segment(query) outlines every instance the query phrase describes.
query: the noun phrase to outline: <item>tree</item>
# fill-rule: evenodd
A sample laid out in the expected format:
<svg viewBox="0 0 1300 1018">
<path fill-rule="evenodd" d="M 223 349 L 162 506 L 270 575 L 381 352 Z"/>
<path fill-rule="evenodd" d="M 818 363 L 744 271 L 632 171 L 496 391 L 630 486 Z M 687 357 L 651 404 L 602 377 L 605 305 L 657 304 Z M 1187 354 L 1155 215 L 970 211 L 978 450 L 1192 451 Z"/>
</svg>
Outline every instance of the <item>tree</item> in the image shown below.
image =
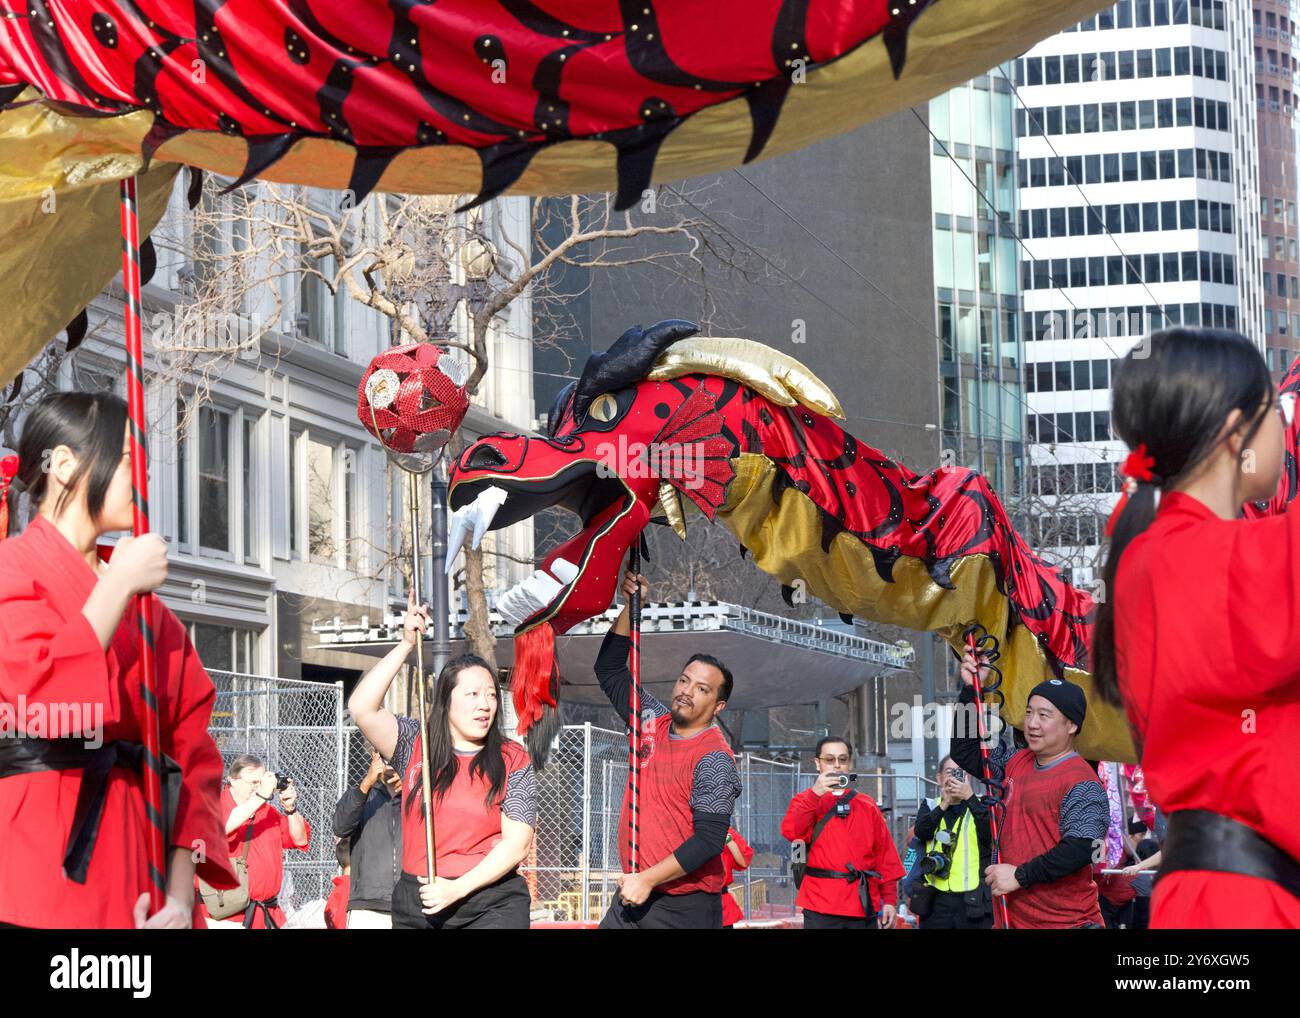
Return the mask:
<svg viewBox="0 0 1300 1018">
<path fill-rule="evenodd" d="M 461 199 L 449 196 L 374 195 L 357 205 L 349 192 L 326 193 L 263 182 L 220 197 L 216 180 L 208 179 L 185 220 L 159 232 L 159 247 L 189 259 L 181 272 L 186 296 L 157 332 L 152 345 L 160 367 L 193 393 L 189 413 L 206 397 L 206 385 L 232 357 L 257 357 L 264 338 L 279 333 L 293 342 L 327 332 L 332 304 L 339 295 L 386 318 L 393 342 L 429 342 L 465 361 L 470 398 L 490 412 L 499 412 L 486 389 L 494 337 L 513 333 L 534 343 L 546 343 L 563 330 L 565 304 L 576 295 L 564 280 L 566 268 L 602 269 L 649 263 L 708 289 L 710 262 L 734 260 L 735 249 L 714 220 L 695 213 L 699 206 L 675 193 L 642 212 L 614 212 L 610 195 L 572 196 L 564 199 L 495 201 L 469 211 L 456 211 Z M 495 664 L 488 614 L 483 553 L 467 549 L 461 577 L 470 605 L 466 633 L 475 652 Z M 400 543 L 376 566 L 375 579 L 396 558 L 409 578 L 410 531 L 403 523 Z M 510 324 L 518 303 L 527 301 L 527 337 Z"/>
</svg>

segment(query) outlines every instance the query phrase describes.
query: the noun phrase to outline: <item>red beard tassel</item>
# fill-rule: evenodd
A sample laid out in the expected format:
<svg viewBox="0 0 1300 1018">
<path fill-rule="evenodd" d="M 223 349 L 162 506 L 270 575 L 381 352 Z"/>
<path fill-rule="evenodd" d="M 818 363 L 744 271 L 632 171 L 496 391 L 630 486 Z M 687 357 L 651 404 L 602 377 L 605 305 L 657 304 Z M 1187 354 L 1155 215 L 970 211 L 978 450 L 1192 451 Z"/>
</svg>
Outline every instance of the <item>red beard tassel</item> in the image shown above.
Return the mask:
<svg viewBox="0 0 1300 1018">
<path fill-rule="evenodd" d="M 543 705 L 557 706 L 552 686 L 556 667 L 554 651 L 555 632 L 549 623 L 544 623 L 515 636 L 514 649 L 514 663 L 511 680 L 512 691 L 517 717 L 517 731 L 522 736 L 543 716 Z"/>
</svg>

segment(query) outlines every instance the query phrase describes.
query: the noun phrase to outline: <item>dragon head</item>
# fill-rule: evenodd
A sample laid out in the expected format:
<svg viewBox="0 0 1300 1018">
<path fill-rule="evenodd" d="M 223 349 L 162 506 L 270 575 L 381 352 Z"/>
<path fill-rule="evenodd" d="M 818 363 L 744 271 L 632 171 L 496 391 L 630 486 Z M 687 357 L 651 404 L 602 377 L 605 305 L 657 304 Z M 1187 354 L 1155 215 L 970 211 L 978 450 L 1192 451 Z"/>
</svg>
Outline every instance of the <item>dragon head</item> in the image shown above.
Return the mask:
<svg viewBox="0 0 1300 1018">
<path fill-rule="evenodd" d="M 500 596 L 497 610 L 516 626 L 513 690 L 520 731 L 527 733 L 536 758 L 552 732 L 558 687 L 553 638 L 610 607 L 628 550 L 651 519 L 668 525 L 685 538 L 684 498 L 711 520 L 723 505 L 735 455 L 742 443 L 747 402 L 756 391 L 787 405 L 796 402 L 790 391 L 817 393 L 810 399 L 826 412 L 840 412 L 832 394 L 796 362 L 782 355 L 754 356 L 760 345 L 744 340 L 694 336 L 698 327 L 686 321 L 671 320 L 625 332 L 608 351 L 590 356 L 579 379 L 561 391 L 549 416 L 547 437 L 502 433 L 487 435 L 465 448 L 452 467 L 448 498 L 455 513 L 449 547 L 453 556 L 469 531 L 477 544 L 483 533 L 523 521 L 551 506 L 574 512 L 582 525 L 578 533 L 549 552 L 532 575 Z"/>
</svg>

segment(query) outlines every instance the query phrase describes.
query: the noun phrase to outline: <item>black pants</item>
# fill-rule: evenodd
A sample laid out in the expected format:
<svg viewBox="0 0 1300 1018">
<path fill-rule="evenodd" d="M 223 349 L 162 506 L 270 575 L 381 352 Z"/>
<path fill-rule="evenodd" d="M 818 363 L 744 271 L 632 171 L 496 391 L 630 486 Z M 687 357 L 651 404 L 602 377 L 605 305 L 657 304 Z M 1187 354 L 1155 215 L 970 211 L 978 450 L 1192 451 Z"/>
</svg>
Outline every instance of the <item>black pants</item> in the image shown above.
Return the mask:
<svg viewBox="0 0 1300 1018">
<path fill-rule="evenodd" d="M 1132 903 L 1134 907 L 1132 929 L 1149 929 L 1151 896 L 1139 895 Z"/>
<path fill-rule="evenodd" d="M 516 872 L 508 874 L 497 881 L 480 889 L 454 905 L 434 915 L 423 915 L 419 890 L 420 884 L 415 876 L 403 872 L 393 891 L 392 914 L 394 929 L 528 929 L 531 900 L 526 881 Z"/>
<path fill-rule="evenodd" d="M 636 906 L 623 905 L 616 896 L 599 925 L 599 929 L 722 929 L 722 903 L 720 894 L 701 891 L 679 894 L 652 893 L 643 904 Z"/>
<path fill-rule="evenodd" d="M 963 894 L 956 892 L 935 892 L 933 909 L 928 917 L 917 920 L 920 929 L 992 929 L 992 913 L 987 913 L 977 918 L 971 918 L 967 910 Z"/>
<path fill-rule="evenodd" d="M 869 920 L 861 916 L 847 916 L 821 913 L 805 909 L 803 911 L 803 926 L 804 930 L 813 929 L 879 929 L 876 917 Z"/>
<path fill-rule="evenodd" d="M 1107 929 L 1114 929 L 1122 926 L 1126 928 L 1134 928 L 1134 900 L 1120 905 L 1111 904 L 1104 896 L 1099 896 L 1098 901 L 1100 910 Z"/>
</svg>

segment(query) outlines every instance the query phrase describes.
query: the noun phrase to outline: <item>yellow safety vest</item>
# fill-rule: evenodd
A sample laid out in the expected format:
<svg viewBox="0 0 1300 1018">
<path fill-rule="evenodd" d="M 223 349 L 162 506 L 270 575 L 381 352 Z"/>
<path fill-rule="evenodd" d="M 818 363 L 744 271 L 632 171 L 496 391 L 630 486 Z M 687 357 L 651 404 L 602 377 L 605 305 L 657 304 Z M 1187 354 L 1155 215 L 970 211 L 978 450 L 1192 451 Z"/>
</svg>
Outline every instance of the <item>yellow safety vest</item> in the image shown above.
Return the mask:
<svg viewBox="0 0 1300 1018">
<path fill-rule="evenodd" d="M 941 892 L 963 893 L 980 887 L 979 852 L 978 839 L 969 809 L 962 814 L 955 827 L 955 842 L 947 875 L 943 877 L 927 874 L 924 880 Z M 942 847 L 937 839 L 937 833 L 926 845 L 926 855 L 939 851 Z M 950 816 L 945 812 L 937 830 L 949 830 Z"/>
</svg>

